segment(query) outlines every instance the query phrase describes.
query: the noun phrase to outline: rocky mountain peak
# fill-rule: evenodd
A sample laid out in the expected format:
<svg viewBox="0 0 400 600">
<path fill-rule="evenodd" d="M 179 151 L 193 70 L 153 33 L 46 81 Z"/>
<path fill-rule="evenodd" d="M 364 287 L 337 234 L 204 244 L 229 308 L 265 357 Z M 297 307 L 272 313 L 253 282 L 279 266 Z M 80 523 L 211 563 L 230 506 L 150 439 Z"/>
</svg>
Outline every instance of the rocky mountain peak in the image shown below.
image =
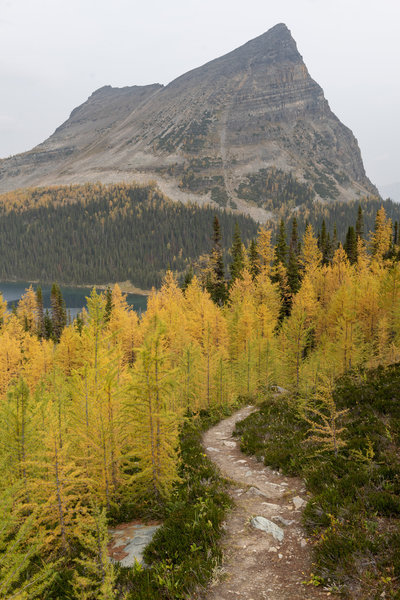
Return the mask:
<svg viewBox="0 0 400 600">
<path fill-rule="evenodd" d="M 293 210 L 298 204 L 320 198 L 325 201 L 348 200 L 378 192 L 366 176 L 357 142 L 352 133 L 331 111 L 320 86 L 311 78 L 289 30 L 285 24 L 281 23 L 225 55 L 183 74 L 165 87 L 158 84 L 117 88 L 105 86 L 95 91 L 85 103 L 75 109 L 68 120 L 47 140 L 29 152 L 0 162 L 0 192 L 25 186 L 94 181 L 106 182 L 155 180 L 165 193 L 176 200 L 213 203 L 250 214 L 261 221 L 267 219 L 285 203 Z"/>
</svg>

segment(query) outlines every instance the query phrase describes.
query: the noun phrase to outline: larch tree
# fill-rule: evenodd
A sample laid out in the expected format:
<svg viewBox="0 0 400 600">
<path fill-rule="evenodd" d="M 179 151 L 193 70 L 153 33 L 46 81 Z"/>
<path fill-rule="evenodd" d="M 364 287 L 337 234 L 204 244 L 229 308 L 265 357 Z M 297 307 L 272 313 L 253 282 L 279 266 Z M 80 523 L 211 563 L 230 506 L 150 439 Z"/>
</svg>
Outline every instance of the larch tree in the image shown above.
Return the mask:
<svg viewBox="0 0 400 600">
<path fill-rule="evenodd" d="M 137 493 L 145 498 L 149 493 L 157 503 L 169 496 L 173 483 L 177 480 L 177 456 L 176 452 L 178 436 L 178 414 L 170 410 L 170 399 L 174 386 L 174 372 L 170 370 L 164 334 L 165 325 L 155 316 L 139 350 L 137 360 L 134 366 L 129 396 L 125 403 L 125 417 L 130 426 L 132 451 L 138 462 L 138 472 L 132 476 L 134 480 Z"/>
</svg>

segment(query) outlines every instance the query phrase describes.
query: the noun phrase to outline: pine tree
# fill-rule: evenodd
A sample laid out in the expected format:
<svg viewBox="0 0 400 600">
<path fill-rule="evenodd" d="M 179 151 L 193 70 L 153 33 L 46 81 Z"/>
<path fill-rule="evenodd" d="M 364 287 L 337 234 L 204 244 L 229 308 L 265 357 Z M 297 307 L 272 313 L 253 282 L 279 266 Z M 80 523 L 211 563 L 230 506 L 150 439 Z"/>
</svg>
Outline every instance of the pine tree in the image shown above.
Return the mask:
<svg viewBox="0 0 400 600">
<path fill-rule="evenodd" d="M 220 306 L 224 305 L 227 299 L 227 291 L 224 272 L 224 268 L 222 252 L 220 226 L 219 221 L 216 215 L 213 222 L 213 246 L 209 261 L 209 269 L 206 281 L 206 288 L 215 304 Z"/>
<path fill-rule="evenodd" d="M 38 286 L 36 290 L 37 315 L 37 334 L 39 338 L 45 337 L 45 329 L 44 314 L 43 299 L 41 286 Z"/>
<path fill-rule="evenodd" d="M 299 260 L 299 251 L 298 228 L 297 220 L 295 216 L 292 223 L 291 238 L 290 236 L 289 252 L 287 268 L 287 283 L 289 288 L 291 299 L 297 293 L 300 287 L 301 278 Z M 290 312 L 291 300 L 287 307 L 287 314 Z"/>
<path fill-rule="evenodd" d="M 355 264 L 357 261 L 357 236 L 355 231 L 353 227 L 349 226 L 346 236 L 346 240 L 344 245 L 344 249 L 346 253 L 351 264 Z"/>
<path fill-rule="evenodd" d="M 332 242 L 331 247 L 332 245 L 332 253 L 333 255 L 338 246 L 338 241 L 337 226 L 335 222 L 333 232 Z"/>
<path fill-rule="evenodd" d="M 300 288 L 300 281 L 301 283 L 299 266 L 298 257 L 294 250 L 290 247 L 289 251 L 289 255 L 287 271 L 287 280 L 290 291 L 292 296 L 296 294 Z"/>
<path fill-rule="evenodd" d="M 359 205 L 358 210 L 358 214 L 356 224 L 355 231 L 357 238 L 363 239 L 364 235 L 364 226 L 363 213 L 361 205 Z"/>
<path fill-rule="evenodd" d="M 327 261 L 328 253 L 328 240 L 325 220 L 322 221 L 321 231 L 319 235 L 319 243 L 318 245 L 322 253 L 322 262 L 323 264 L 327 264 L 328 260 Z"/>
<path fill-rule="evenodd" d="M 51 290 L 50 300 L 51 304 L 52 335 L 55 341 L 58 342 L 60 338 L 62 331 L 66 324 L 66 312 L 65 303 L 62 296 L 61 291 L 57 283 L 53 283 Z"/>
<path fill-rule="evenodd" d="M 230 266 L 230 274 L 231 276 L 229 285 L 232 286 L 236 279 L 241 277 L 242 272 L 244 267 L 244 258 L 240 230 L 239 226 L 236 222 L 234 231 L 232 249 L 231 247 L 232 262 Z"/>
<path fill-rule="evenodd" d="M 0 294 L 0 331 L 4 324 L 7 310 L 7 303 L 4 299 L 1 293 Z"/>
<path fill-rule="evenodd" d="M 104 314 L 104 321 L 107 323 L 110 319 L 111 313 L 113 308 L 112 297 L 112 292 L 110 286 L 107 286 L 107 288 L 105 292 L 105 298 L 106 300 Z"/>
<path fill-rule="evenodd" d="M 280 220 L 279 230 L 277 238 L 277 242 L 274 251 L 274 264 L 276 265 L 279 263 L 286 267 L 287 261 L 288 248 L 286 240 L 286 232 L 285 225 L 283 219 Z"/>
<path fill-rule="evenodd" d="M 191 263 L 185 273 L 184 279 L 181 287 L 182 291 L 185 291 L 191 282 L 193 278 L 194 274 L 193 267 Z"/>
<path fill-rule="evenodd" d="M 259 272 L 259 265 L 258 256 L 257 243 L 255 239 L 251 240 L 250 245 L 248 249 L 249 265 L 249 269 L 253 279 L 255 279 L 257 276 Z"/>
<path fill-rule="evenodd" d="M 296 217 L 294 217 L 292 222 L 292 226 L 290 240 L 289 248 L 291 249 L 296 256 L 298 256 L 300 252 L 300 249 L 298 233 L 298 223 Z"/>
</svg>

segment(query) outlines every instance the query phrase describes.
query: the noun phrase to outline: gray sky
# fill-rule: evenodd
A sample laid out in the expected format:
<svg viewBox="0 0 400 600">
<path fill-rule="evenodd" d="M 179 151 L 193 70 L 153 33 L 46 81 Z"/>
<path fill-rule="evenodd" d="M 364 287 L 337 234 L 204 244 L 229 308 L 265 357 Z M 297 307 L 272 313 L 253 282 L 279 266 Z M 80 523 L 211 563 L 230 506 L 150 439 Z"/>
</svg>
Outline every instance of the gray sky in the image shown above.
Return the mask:
<svg viewBox="0 0 400 600">
<path fill-rule="evenodd" d="M 333 111 L 355 134 L 359 142 L 367 173 L 374 183 L 385 184 L 400 181 L 400 78 L 400 2 L 395 0 L 175 0 L 44 0 L 0 0 L 0 158 L 29 149 L 49 136 L 69 115 L 72 109 L 86 100 L 95 89 L 107 84 L 118 86 L 168 82 L 181 74 L 237 47 L 282 21 L 289 27 L 312 77 L 322 86 Z"/>
</svg>

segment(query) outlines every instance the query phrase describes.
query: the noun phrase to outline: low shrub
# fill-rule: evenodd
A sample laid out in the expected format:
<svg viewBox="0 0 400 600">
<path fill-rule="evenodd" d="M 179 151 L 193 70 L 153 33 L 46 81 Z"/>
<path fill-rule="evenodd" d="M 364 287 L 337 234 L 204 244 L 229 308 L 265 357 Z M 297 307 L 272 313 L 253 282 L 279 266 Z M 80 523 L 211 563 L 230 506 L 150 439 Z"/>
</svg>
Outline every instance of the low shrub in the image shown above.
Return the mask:
<svg viewBox="0 0 400 600">
<path fill-rule="evenodd" d="M 250 454 L 254 454 L 275 469 L 279 468 L 285 474 L 302 476 L 312 497 L 305 508 L 303 516 L 305 528 L 314 541 L 314 581 L 347 598 L 400 598 L 400 364 L 349 374 L 337 381 L 334 398 L 338 411 L 348 410 L 343 419 L 345 446 L 336 454 L 307 443 L 309 424 L 302 419 L 298 403 L 288 395 L 266 397 L 259 411 L 237 424 L 235 433 L 240 439 L 241 449 Z"/>
</svg>

